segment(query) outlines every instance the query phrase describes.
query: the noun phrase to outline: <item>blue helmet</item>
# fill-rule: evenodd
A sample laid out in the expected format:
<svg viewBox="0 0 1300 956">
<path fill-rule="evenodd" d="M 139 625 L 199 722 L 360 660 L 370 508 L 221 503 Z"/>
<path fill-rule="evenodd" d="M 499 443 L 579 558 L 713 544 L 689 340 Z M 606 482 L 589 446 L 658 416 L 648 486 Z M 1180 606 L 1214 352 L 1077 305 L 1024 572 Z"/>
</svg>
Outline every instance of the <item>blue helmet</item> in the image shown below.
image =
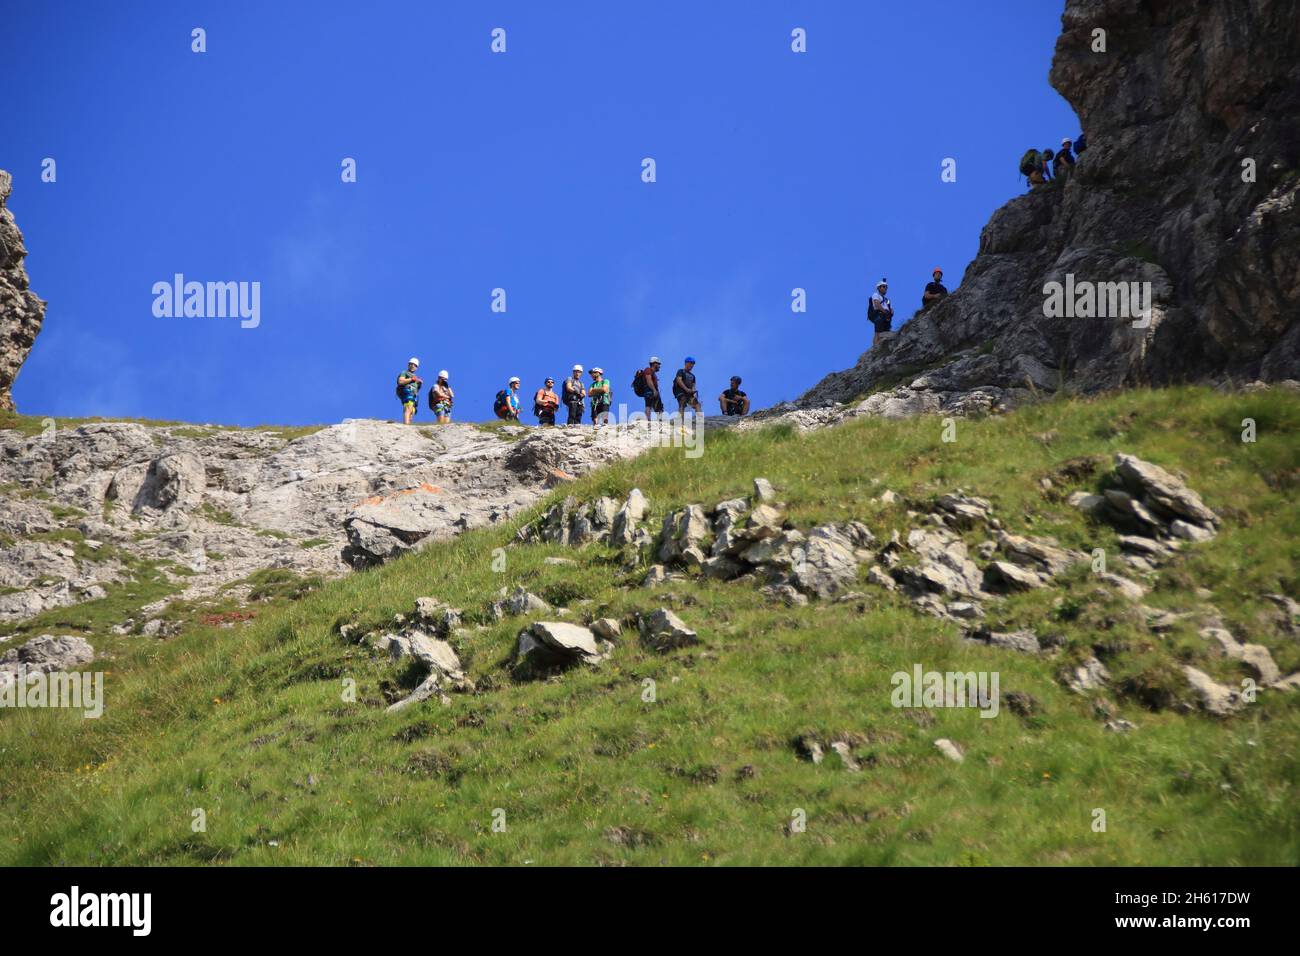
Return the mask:
<svg viewBox="0 0 1300 956">
<path fill-rule="evenodd" d="M 695 363 L 695 358 L 691 356 L 687 356 L 684 361 L 687 363 Z"/>
</svg>

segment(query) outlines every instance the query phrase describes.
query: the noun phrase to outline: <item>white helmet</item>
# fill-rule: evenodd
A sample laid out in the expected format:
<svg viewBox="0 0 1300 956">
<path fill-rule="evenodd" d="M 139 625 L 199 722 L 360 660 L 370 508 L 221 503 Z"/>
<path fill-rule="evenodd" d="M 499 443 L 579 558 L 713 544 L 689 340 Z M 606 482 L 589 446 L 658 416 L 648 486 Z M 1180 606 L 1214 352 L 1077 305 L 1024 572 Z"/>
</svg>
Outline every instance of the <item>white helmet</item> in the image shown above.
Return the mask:
<svg viewBox="0 0 1300 956">
<path fill-rule="evenodd" d="M 443 379 L 449 379 L 449 372 L 446 370 L 440 370 L 438 374 L 438 378 Z"/>
<path fill-rule="evenodd" d="M 650 365 L 658 364 L 662 364 L 660 359 L 656 356 L 651 356 L 649 362 Z"/>
<path fill-rule="evenodd" d="M 419 366 L 420 362 L 417 357 L 411 357 L 408 361 L 408 365 Z"/>
<path fill-rule="evenodd" d="M 512 376 L 508 381 L 508 384 L 518 384 L 521 382 L 520 378 L 516 376 Z"/>
<path fill-rule="evenodd" d="M 574 364 L 572 371 L 581 373 L 585 369 L 579 364 Z"/>
<path fill-rule="evenodd" d="M 589 371 L 593 374 L 603 374 L 603 370 L 599 367 L 594 367 Z"/>
</svg>

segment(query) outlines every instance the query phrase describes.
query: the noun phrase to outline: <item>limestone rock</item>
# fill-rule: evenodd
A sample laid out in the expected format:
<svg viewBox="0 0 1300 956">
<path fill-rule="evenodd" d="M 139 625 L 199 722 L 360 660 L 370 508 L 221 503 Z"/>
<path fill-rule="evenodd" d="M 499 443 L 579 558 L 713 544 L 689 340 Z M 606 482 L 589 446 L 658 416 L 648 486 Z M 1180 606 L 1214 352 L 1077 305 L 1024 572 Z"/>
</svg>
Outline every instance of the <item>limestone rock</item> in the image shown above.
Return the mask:
<svg viewBox="0 0 1300 956">
<path fill-rule="evenodd" d="M 686 626 L 674 612 L 666 608 L 659 608 L 653 612 L 639 616 L 639 627 L 642 642 L 652 649 L 665 651 L 700 643 L 697 633 Z"/>
</svg>

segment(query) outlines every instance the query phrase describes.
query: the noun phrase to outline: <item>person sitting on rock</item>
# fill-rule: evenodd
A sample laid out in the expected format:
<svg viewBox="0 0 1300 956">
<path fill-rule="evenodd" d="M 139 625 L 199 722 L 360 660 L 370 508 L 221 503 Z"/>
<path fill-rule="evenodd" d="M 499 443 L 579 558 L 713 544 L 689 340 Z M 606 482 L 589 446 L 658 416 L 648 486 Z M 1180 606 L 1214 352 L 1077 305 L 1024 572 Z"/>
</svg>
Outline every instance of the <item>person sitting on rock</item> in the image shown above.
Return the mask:
<svg viewBox="0 0 1300 956">
<path fill-rule="evenodd" d="M 445 424 L 451 421 L 452 408 L 454 404 L 454 392 L 449 383 L 449 373 L 445 370 L 440 370 L 435 384 L 431 390 L 429 398 L 431 408 L 435 415 L 437 424 Z"/>
<path fill-rule="evenodd" d="M 870 297 L 868 309 L 868 318 L 874 326 L 873 345 L 880 335 L 890 332 L 894 313 L 891 302 L 886 296 L 887 288 L 887 280 L 882 278 L 877 284 L 875 293 Z"/>
<path fill-rule="evenodd" d="M 559 398 L 554 389 L 554 379 L 549 377 L 545 381 L 544 387 L 537 391 L 534 398 L 534 414 L 538 417 L 540 426 L 555 425 L 555 417 L 559 404 Z"/>
<path fill-rule="evenodd" d="M 416 356 L 409 359 L 407 369 L 397 377 L 396 394 L 403 406 L 404 424 L 409 424 L 416 413 L 418 405 L 418 396 L 423 382 L 417 373 L 420 362 Z"/>
<path fill-rule="evenodd" d="M 594 366 L 590 372 L 592 382 L 589 391 L 591 402 L 591 415 L 593 426 L 597 426 L 608 423 L 609 411 L 612 404 L 612 387 L 609 381 L 605 379 L 603 369 Z"/>
<path fill-rule="evenodd" d="M 932 271 L 932 281 L 925 286 L 922 299 L 922 309 L 926 308 L 947 296 L 948 291 L 942 282 L 943 270 L 937 267 Z"/>
<path fill-rule="evenodd" d="M 740 389 L 741 377 L 734 375 L 730 377 L 730 387 L 722 392 L 719 396 L 719 401 L 722 414 L 728 416 L 743 416 L 748 414 L 750 409 L 750 401 L 745 392 Z"/>
<path fill-rule="evenodd" d="M 568 412 L 567 425 L 581 424 L 583 414 L 586 391 L 582 378 L 583 368 L 580 364 L 574 364 L 572 371 L 572 375 L 564 381 L 562 388 L 563 400 Z"/>
</svg>

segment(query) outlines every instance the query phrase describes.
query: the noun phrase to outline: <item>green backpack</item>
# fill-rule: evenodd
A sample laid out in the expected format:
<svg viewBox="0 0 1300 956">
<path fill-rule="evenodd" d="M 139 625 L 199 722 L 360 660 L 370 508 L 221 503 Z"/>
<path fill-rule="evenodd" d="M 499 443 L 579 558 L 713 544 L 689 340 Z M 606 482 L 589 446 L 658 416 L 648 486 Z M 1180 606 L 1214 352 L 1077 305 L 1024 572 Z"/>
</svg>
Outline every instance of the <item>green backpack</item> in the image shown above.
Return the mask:
<svg viewBox="0 0 1300 956">
<path fill-rule="evenodd" d="M 1019 164 L 1019 171 L 1021 175 L 1028 176 L 1035 171 L 1041 170 L 1043 165 L 1042 155 L 1037 149 L 1029 149 L 1022 157 Z"/>
</svg>

